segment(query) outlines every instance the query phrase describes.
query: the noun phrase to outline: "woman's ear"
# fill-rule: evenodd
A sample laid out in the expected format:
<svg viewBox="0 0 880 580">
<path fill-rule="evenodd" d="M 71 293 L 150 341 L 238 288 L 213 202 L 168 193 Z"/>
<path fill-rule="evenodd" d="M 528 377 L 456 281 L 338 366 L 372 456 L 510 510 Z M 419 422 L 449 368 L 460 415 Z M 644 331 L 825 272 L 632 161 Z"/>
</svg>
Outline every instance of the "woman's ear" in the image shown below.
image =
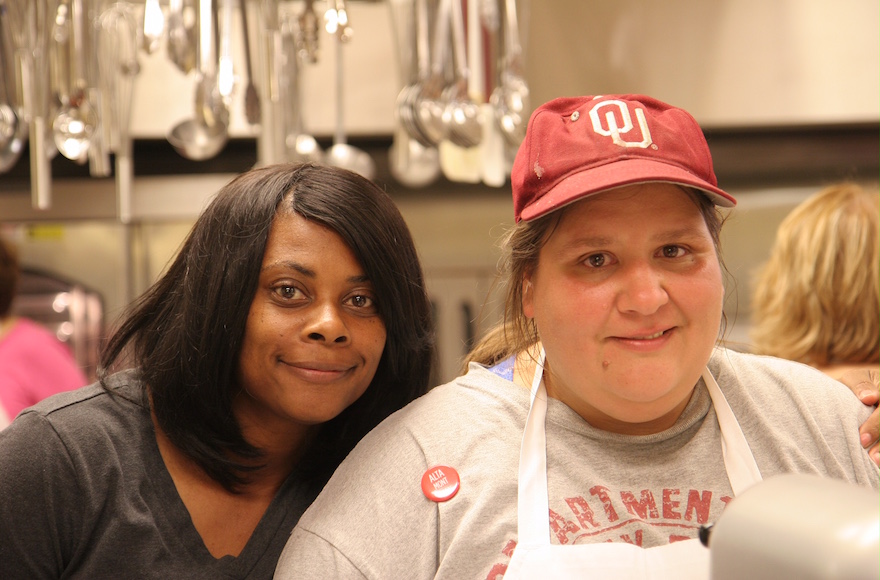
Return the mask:
<svg viewBox="0 0 880 580">
<path fill-rule="evenodd" d="M 534 318 L 534 305 L 533 307 L 534 293 L 533 286 L 530 279 L 530 275 L 526 275 L 523 279 L 522 286 L 522 307 L 524 316 L 530 319 Z"/>
</svg>

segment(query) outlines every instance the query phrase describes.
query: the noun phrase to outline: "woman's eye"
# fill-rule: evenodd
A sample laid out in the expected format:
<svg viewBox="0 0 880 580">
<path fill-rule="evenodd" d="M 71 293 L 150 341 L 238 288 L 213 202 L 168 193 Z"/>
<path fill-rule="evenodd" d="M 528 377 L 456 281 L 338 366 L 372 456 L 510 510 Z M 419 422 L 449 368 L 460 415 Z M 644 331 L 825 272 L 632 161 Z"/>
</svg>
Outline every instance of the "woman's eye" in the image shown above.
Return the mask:
<svg viewBox="0 0 880 580">
<path fill-rule="evenodd" d="M 586 257 L 586 262 L 589 266 L 594 267 L 600 267 L 606 264 L 607 258 L 605 254 L 594 254 Z"/>
<path fill-rule="evenodd" d="M 662 247 L 662 253 L 664 257 L 670 258 L 674 258 L 679 257 L 683 255 L 685 251 L 682 247 L 675 245 L 670 245 Z"/>
<path fill-rule="evenodd" d="M 374 307 L 374 301 L 371 297 L 364 295 L 355 295 L 349 299 L 350 303 L 357 308 L 369 308 Z"/>
<path fill-rule="evenodd" d="M 288 300 L 296 298 L 302 293 L 297 287 L 288 285 L 283 285 L 276 287 L 275 292 L 278 295 L 283 299 Z"/>
</svg>

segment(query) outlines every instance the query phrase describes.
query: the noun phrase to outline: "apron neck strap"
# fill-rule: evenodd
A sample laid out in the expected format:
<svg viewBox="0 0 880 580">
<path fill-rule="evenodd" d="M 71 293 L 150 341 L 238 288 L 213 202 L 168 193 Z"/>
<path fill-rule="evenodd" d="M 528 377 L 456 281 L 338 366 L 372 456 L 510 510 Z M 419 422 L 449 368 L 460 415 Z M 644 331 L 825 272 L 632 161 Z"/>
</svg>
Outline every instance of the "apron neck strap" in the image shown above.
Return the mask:
<svg viewBox="0 0 880 580">
<path fill-rule="evenodd" d="M 518 545 L 527 546 L 545 545 L 550 542 L 549 501 L 547 478 L 545 421 L 547 406 L 547 395 L 543 380 L 545 352 L 542 346 L 536 366 L 530 393 L 531 404 L 523 434 L 519 463 L 518 490 Z M 707 367 L 702 375 L 714 407 L 721 433 L 722 453 L 727 473 L 734 495 L 738 495 L 751 485 L 761 481 L 762 477 L 743 433 L 727 401 Z"/>
</svg>

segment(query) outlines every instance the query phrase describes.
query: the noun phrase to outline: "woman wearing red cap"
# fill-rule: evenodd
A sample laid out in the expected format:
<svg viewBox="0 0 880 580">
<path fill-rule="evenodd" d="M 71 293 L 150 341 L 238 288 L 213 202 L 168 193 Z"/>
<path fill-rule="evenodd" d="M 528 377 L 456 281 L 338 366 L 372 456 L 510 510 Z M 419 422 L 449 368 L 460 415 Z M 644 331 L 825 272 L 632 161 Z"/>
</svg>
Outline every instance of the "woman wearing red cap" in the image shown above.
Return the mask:
<svg viewBox="0 0 880 580">
<path fill-rule="evenodd" d="M 701 526 L 714 522 L 730 500 L 763 478 L 786 472 L 821 474 L 877 490 L 878 472 L 859 442 L 858 425 L 871 413 L 850 392 L 815 369 L 774 358 L 742 354 L 722 348 L 724 287 L 719 241 L 722 218 L 715 206 L 731 207 L 736 201 L 717 186 L 708 147 L 697 122 L 686 112 L 647 97 L 628 95 L 559 99 L 541 106 L 533 115 L 511 173 L 516 224 L 506 240 L 508 294 L 505 325 L 491 333 L 472 353 L 467 375 L 435 389 L 380 425 L 352 452 L 299 523 L 280 560 L 275 578 L 645 578 L 707 578 L 709 554 L 697 539 Z"/>
</svg>

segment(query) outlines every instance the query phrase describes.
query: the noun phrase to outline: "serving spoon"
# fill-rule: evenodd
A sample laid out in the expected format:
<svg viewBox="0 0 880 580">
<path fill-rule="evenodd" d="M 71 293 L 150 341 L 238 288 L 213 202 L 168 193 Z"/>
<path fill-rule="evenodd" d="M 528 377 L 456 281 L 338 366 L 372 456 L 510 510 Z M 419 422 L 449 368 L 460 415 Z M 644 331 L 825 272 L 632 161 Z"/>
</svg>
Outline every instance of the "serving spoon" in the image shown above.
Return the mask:
<svg viewBox="0 0 880 580">
<path fill-rule="evenodd" d="M 181 156 L 194 160 L 205 160 L 215 156 L 221 151 L 228 141 L 229 112 L 218 90 L 217 76 L 214 70 L 214 13 L 212 0 L 200 0 L 198 17 L 199 39 L 197 46 L 197 57 L 198 71 L 195 104 L 195 117 L 179 123 L 173 127 L 166 137 L 169 142 Z"/>
</svg>

